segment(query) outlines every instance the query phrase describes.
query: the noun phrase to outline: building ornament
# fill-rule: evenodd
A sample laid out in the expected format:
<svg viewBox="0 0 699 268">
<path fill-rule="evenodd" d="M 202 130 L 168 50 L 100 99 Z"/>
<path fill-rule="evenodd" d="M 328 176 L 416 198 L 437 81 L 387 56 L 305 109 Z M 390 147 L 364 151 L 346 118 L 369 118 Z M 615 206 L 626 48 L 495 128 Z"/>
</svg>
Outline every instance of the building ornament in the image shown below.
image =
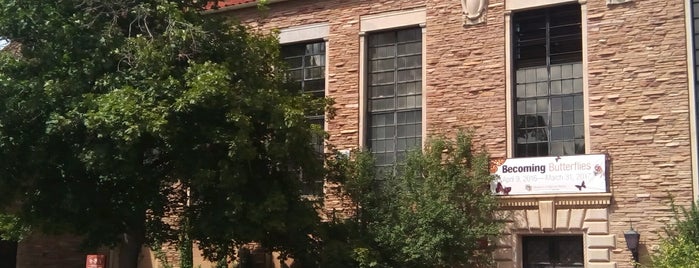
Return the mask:
<svg viewBox="0 0 699 268">
<path fill-rule="evenodd" d="M 462 5 L 464 13 L 464 25 L 473 25 L 485 22 L 485 13 L 487 9 L 488 5 L 488 0 L 461 0 Z"/>
</svg>

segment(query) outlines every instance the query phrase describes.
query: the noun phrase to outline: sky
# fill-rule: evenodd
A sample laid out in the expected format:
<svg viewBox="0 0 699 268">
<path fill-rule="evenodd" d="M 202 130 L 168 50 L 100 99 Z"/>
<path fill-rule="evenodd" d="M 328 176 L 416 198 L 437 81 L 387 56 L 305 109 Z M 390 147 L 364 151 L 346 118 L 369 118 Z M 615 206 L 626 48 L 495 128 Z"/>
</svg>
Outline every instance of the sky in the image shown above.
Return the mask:
<svg viewBox="0 0 699 268">
<path fill-rule="evenodd" d="M 5 39 L 0 39 L 0 49 L 2 49 L 7 45 L 9 44 L 9 40 Z"/>
</svg>

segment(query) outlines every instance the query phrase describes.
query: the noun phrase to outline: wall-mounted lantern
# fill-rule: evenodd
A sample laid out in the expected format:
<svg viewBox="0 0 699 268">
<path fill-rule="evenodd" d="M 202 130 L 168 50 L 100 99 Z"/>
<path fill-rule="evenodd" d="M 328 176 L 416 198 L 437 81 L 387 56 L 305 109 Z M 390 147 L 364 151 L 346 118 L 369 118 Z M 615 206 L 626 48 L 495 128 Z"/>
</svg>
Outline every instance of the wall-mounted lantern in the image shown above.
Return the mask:
<svg viewBox="0 0 699 268">
<path fill-rule="evenodd" d="M 627 246 L 627 247 L 631 252 L 635 263 L 639 262 L 638 250 L 640 239 L 640 234 L 631 227 L 628 231 L 624 232 L 624 236 Z"/>
</svg>

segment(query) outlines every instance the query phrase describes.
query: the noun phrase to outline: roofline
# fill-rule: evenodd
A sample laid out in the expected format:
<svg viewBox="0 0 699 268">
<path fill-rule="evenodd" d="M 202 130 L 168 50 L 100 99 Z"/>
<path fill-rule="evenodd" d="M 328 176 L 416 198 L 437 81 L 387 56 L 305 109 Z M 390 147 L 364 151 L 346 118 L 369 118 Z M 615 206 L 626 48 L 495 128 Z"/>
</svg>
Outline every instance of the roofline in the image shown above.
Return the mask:
<svg viewBox="0 0 699 268">
<path fill-rule="evenodd" d="M 201 12 L 204 14 L 212 14 L 235 10 L 243 9 L 256 6 L 258 5 L 258 2 L 248 2 L 250 3 L 246 3 L 235 5 L 223 7 L 216 9 L 211 9 Z M 268 3 L 266 4 L 272 4 L 274 3 L 288 1 L 286 0 L 270 0 L 266 2 Z"/>
</svg>

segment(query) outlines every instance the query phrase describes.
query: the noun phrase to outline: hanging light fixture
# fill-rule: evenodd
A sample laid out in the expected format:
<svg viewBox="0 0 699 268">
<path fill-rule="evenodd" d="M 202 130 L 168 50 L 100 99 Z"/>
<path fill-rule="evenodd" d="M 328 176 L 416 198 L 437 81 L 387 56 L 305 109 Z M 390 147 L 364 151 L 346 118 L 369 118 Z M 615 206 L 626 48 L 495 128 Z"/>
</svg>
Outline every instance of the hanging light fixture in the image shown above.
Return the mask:
<svg viewBox="0 0 699 268">
<path fill-rule="evenodd" d="M 640 239 L 640 233 L 633 229 L 632 225 L 630 229 L 630 230 L 624 232 L 624 236 L 627 246 L 627 248 L 631 251 L 633 259 L 637 264 L 639 261 L 638 250 Z"/>
</svg>

